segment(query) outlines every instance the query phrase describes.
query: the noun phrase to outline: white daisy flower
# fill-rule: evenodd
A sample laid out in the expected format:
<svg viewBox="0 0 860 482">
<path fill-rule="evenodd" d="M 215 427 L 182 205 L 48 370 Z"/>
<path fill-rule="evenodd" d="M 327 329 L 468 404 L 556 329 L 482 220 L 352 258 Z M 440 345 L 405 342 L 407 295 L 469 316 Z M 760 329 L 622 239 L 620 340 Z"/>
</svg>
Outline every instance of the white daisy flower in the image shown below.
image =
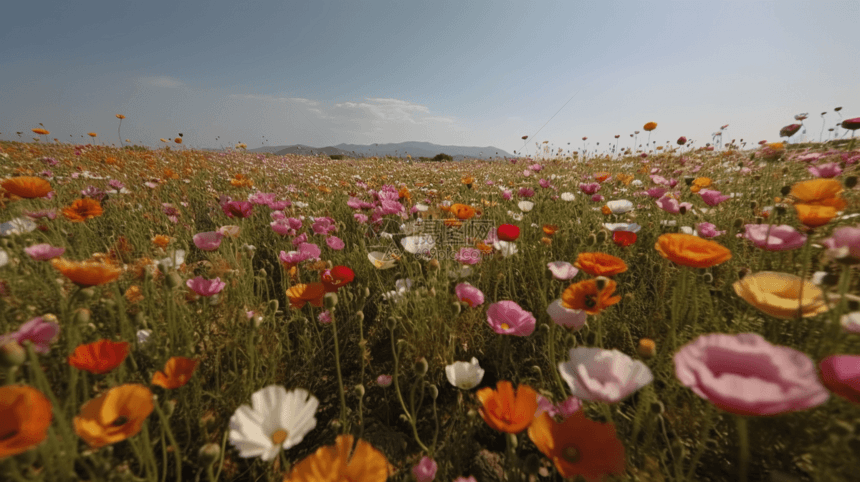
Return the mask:
<svg viewBox="0 0 860 482">
<path fill-rule="evenodd" d="M 469 390 L 477 386 L 481 381 L 485 372 L 480 366 L 477 358 L 473 357 L 470 362 L 458 361 L 446 366 L 446 375 L 449 382 L 456 387 L 465 390 Z"/>
<path fill-rule="evenodd" d="M 575 197 L 574 193 L 569 192 L 565 192 L 560 195 L 561 200 L 569 202 L 574 201 Z"/>
<path fill-rule="evenodd" d="M 524 212 L 530 212 L 534 207 L 534 203 L 530 201 L 520 201 L 518 204 L 519 209 Z"/>
<path fill-rule="evenodd" d="M 305 435 L 317 426 L 315 415 L 319 401 L 304 389 L 295 389 L 288 393 L 283 386 L 271 385 L 254 393 L 251 398 L 251 405 L 241 405 L 230 419 L 229 442 L 239 451 L 239 455 L 244 458 L 259 457 L 265 461 L 272 461 L 282 449 L 286 450 L 300 443 Z"/>
</svg>

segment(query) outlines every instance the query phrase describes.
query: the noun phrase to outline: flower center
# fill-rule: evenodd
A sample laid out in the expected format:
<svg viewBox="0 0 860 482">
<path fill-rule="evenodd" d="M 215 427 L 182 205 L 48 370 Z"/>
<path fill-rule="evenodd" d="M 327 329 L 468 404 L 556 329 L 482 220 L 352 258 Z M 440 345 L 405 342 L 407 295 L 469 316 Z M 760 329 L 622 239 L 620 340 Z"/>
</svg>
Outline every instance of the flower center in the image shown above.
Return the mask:
<svg viewBox="0 0 860 482">
<path fill-rule="evenodd" d="M 282 429 L 279 429 L 272 434 L 271 439 L 274 445 L 280 445 L 286 440 L 288 436 L 288 432 Z"/>
<path fill-rule="evenodd" d="M 501 327 L 503 330 L 507 330 L 511 328 L 510 327 L 507 323 L 503 323 L 502 322 Z"/>
<path fill-rule="evenodd" d="M 587 308 L 594 308 L 597 304 L 595 295 L 586 295 L 584 299 L 584 303 Z"/>
<path fill-rule="evenodd" d="M 114 420 L 111 424 L 111 426 L 116 427 L 120 427 L 125 424 L 128 423 L 129 419 L 127 417 L 123 416 L 119 416 L 118 418 Z"/>
<path fill-rule="evenodd" d="M 577 462 L 580 458 L 580 453 L 575 446 L 566 446 L 562 451 L 562 457 L 568 462 L 573 463 Z"/>
<path fill-rule="evenodd" d="M 0 442 L 5 442 L 3 441 L 9 440 L 16 436 L 19 433 L 18 430 L 13 429 L 7 433 L 0 433 Z"/>
</svg>

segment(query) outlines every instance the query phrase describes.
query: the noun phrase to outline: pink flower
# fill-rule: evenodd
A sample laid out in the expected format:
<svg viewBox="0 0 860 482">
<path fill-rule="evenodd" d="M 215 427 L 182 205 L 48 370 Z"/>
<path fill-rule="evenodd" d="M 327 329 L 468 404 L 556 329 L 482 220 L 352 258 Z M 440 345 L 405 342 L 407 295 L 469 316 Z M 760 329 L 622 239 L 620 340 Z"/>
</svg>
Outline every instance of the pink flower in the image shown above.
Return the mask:
<svg viewBox="0 0 860 482">
<path fill-rule="evenodd" d="M 822 382 L 831 392 L 856 404 L 860 404 L 860 355 L 835 355 L 824 358 L 819 364 L 820 376 Z"/>
<path fill-rule="evenodd" d="M 333 235 L 326 238 L 326 243 L 328 247 L 334 250 L 338 251 L 344 249 L 345 243 L 341 239 Z"/>
<path fill-rule="evenodd" d="M 825 164 L 821 164 L 817 166 L 809 166 L 807 169 L 809 173 L 816 177 L 823 178 L 833 178 L 838 176 L 842 174 L 842 170 L 837 163 L 827 163 Z"/>
<path fill-rule="evenodd" d="M 545 179 L 540 179 L 539 181 L 539 185 L 543 188 L 549 188 L 551 184 L 549 180 Z"/>
<path fill-rule="evenodd" d="M 743 333 L 734 335 L 715 333 L 702 336 L 682 347 L 674 356 L 676 376 L 681 383 L 722 410 L 739 415 L 764 416 L 809 409 L 825 402 L 830 395 L 818 380 L 814 362 L 804 353 L 788 347 L 770 344 L 760 335 L 753 333 Z"/>
<path fill-rule="evenodd" d="M 56 219 L 57 213 L 55 209 L 46 209 L 43 210 L 32 212 L 25 211 L 24 214 L 33 219 L 38 219 L 46 217 L 52 220 Z"/>
<path fill-rule="evenodd" d="M 221 232 L 216 231 L 214 232 L 205 232 L 199 233 L 193 236 L 193 242 L 197 248 L 206 251 L 212 251 L 218 249 L 224 236 Z"/>
<path fill-rule="evenodd" d="M 275 201 L 276 193 L 266 193 L 256 192 L 258 193 L 251 194 L 248 199 L 249 202 L 256 205 L 268 205 Z"/>
<path fill-rule="evenodd" d="M 462 247 L 455 255 L 455 260 L 463 264 L 470 265 L 474 265 L 480 262 L 481 258 L 481 251 L 476 248 L 466 247 Z"/>
<path fill-rule="evenodd" d="M 272 230 L 276 233 L 282 236 L 294 236 L 296 233 L 296 231 L 290 227 L 288 222 L 284 219 L 278 219 L 270 223 Z"/>
<path fill-rule="evenodd" d="M 252 214 L 253 204 L 246 201 L 230 201 L 222 204 L 222 210 L 228 217 L 233 218 L 234 216 L 243 218 L 247 218 Z"/>
<path fill-rule="evenodd" d="M 512 198 L 512 192 L 509 190 L 504 190 L 502 194 L 502 198 L 505 200 L 511 200 Z"/>
<path fill-rule="evenodd" d="M 715 224 L 704 222 L 696 225 L 696 230 L 700 236 L 706 238 L 710 238 L 725 234 L 726 230 L 720 231 L 717 230 Z"/>
<path fill-rule="evenodd" d="M 706 189 L 702 189 L 699 193 L 706 204 L 710 206 L 716 206 L 721 203 L 731 198 L 729 196 L 724 195 L 719 191 Z"/>
<path fill-rule="evenodd" d="M 298 252 L 306 257 L 306 259 L 315 259 L 319 258 L 321 254 L 321 250 L 316 244 L 308 243 L 301 243 L 298 247 Z"/>
<path fill-rule="evenodd" d="M 571 263 L 563 261 L 555 261 L 547 264 L 548 269 L 550 270 L 554 278 L 560 280 L 569 280 L 573 278 L 577 275 L 579 270 L 572 265 Z"/>
<path fill-rule="evenodd" d="M 587 313 L 583 310 L 571 309 L 564 306 L 561 299 L 557 299 L 550 304 L 547 309 L 548 314 L 554 323 L 569 329 L 573 331 L 577 331 L 584 327 L 587 320 Z"/>
<path fill-rule="evenodd" d="M 201 296 L 210 297 L 220 293 L 226 285 L 226 283 L 220 280 L 220 277 L 216 278 L 213 280 L 208 280 L 199 275 L 198 277 L 186 281 L 186 285 L 197 294 Z"/>
<path fill-rule="evenodd" d="M 579 187 L 583 193 L 588 195 L 592 195 L 599 191 L 601 187 L 600 183 L 591 182 L 593 183 L 580 183 Z"/>
<path fill-rule="evenodd" d="M 368 216 L 364 214 L 358 213 L 353 214 L 355 220 L 361 224 L 364 224 L 368 222 Z"/>
<path fill-rule="evenodd" d="M 538 394 L 538 407 L 535 416 L 539 416 L 541 412 L 546 412 L 552 417 L 558 417 L 564 420 L 578 411 L 582 408 L 582 401 L 575 396 L 571 396 L 555 405 L 548 399 L 542 395 Z"/>
<path fill-rule="evenodd" d="M 487 320 L 489 324 L 497 334 L 505 334 L 519 336 L 527 336 L 533 333 L 535 329 L 536 319 L 532 314 L 524 310 L 515 301 L 501 301 L 491 305 L 488 309 L 487 314 Z"/>
<path fill-rule="evenodd" d="M 683 207 L 688 211 L 692 208 L 692 204 L 687 202 L 679 203 L 678 200 L 673 197 L 669 196 L 665 196 L 656 201 L 658 206 L 663 210 L 672 214 L 680 214 L 680 208 Z"/>
<path fill-rule="evenodd" d="M 658 199 L 662 197 L 667 191 L 667 189 L 658 187 L 653 187 L 655 188 L 651 188 L 646 191 L 647 195 L 655 199 Z"/>
<path fill-rule="evenodd" d="M 281 201 L 272 201 L 267 204 L 270 209 L 275 211 L 282 210 L 293 205 L 290 200 L 283 200 Z"/>
<path fill-rule="evenodd" d="M 328 234 L 337 231 L 337 226 L 331 218 L 325 217 L 320 218 L 316 218 L 312 226 L 312 228 L 315 234 Z"/>
<path fill-rule="evenodd" d="M 327 324 L 332 322 L 332 316 L 331 311 L 327 310 L 322 312 L 318 315 L 318 321 L 323 324 Z"/>
<path fill-rule="evenodd" d="M 9 341 L 15 341 L 22 345 L 24 341 L 30 341 L 33 345 L 34 352 L 45 354 L 49 352 L 51 343 L 56 340 L 60 330 L 58 323 L 50 321 L 46 321 L 41 317 L 36 317 L 26 322 L 15 332 L 0 337 L 0 346 Z"/>
<path fill-rule="evenodd" d="M 437 469 L 437 463 L 427 456 L 424 456 L 417 465 L 412 468 L 412 472 L 417 482 L 430 482 L 434 480 Z"/>
<path fill-rule="evenodd" d="M 376 381 L 377 385 L 384 388 L 390 386 L 392 382 L 393 381 L 392 376 L 383 374 L 384 375 L 379 375 Z"/>
<path fill-rule="evenodd" d="M 568 385 L 573 395 L 583 400 L 600 401 L 611 403 L 619 402 L 639 389 L 653 381 L 653 376 L 649 368 L 642 361 L 635 360 L 617 350 L 608 350 L 597 348 L 582 347 L 569 350 L 569 361 L 559 363 L 558 368 L 561 375 Z"/>
<path fill-rule="evenodd" d="M 535 191 L 533 189 L 524 187 L 520 188 L 518 192 L 518 196 L 524 198 L 530 198 L 534 196 L 535 195 Z"/>
<path fill-rule="evenodd" d="M 29 255 L 32 259 L 40 261 L 46 261 L 63 255 L 65 251 L 65 247 L 55 247 L 46 243 L 41 244 L 37 244 L 24 249 L 25 253 Z"/>
<path fill-rule="evenodd" d="M 308 237 L 306 233 L 302 233 L 294 238 L 291 242 L 293 246 L 299 246 L 299 245 L 308 241 Z"/>
<path fill-rule="evenodd" d="M 484 295 L 479 289 L 466 282 L 458 284 L 455 288 L 455 294 L 460 301 L 467 304 L 470 307 L 475 307 L 483 304 L 485 300 Z"/>
<path fill-rule="evenodd" d="M 828 255 L 836 259 L 853 264 L 860 263 L 860 225 L 853 227 L 842 227 L 834 230 L 830 238 L 825 239 L 822 243 L 827 249 Z"/>
<path fill-rule="evenodd" d="M 808 237 L 788 225 L 747 224 L 745 227 L 745 233 L 744 237 L 752 242 L 759 248 L 769 251 L 785 251 L 799 248 L 803 246 Z"/>
<path fill-rule="evenodd" d="M 605 198 L 604 197 L 604 196 L 597 194 L 596 194 L 592 196 L 591 199 L 594 202 L 603 202 Z"/>
</svg>

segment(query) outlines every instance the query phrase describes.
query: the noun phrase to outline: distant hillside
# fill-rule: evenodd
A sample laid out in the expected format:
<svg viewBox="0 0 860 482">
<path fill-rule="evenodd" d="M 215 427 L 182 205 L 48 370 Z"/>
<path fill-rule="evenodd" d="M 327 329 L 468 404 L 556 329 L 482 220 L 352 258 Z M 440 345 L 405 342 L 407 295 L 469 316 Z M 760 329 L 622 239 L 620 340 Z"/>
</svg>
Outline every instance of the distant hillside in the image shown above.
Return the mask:
<svg viewBox="0 0 860 482">
<path fill-rule="evenodd" d="M 320 148 L 303 145 L 279 146 L 267 146 L 249 150 L 251 152 L 268 152 L 280 155 L 289 154 L 298 154 L 313 155 L 323 153 L 327 155 L 335 155 L 339 154 L 352 157 L 393 156 L 404 157 L 409 154 L 412 158 L 427 157 L 433 157 L 441 152 L 450 155 L 456 160 L 469 159 L 487 159 L 499 157 L 514 157 L 509 153 L 495 147 L 446 146 L 425 142 L 413 142 L 391 144 L 377 144 L 367 145 L 345 144 Z"/>
</svg>

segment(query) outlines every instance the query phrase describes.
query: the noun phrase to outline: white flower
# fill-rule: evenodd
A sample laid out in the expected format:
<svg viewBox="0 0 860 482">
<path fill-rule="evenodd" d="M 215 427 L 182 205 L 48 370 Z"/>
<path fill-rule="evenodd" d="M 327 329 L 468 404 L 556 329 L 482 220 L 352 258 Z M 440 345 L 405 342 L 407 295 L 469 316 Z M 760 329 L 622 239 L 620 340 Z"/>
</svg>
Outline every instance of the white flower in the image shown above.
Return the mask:
<svg viewBox="0 0 860 482">
<path fill-rule="evenodd" d="M 185 250 L 178 249 L 174 251 L 172 256 L 161 259 L 157 264 L 162 265 L 167 268 L 179 268 L 185 261 L 185 257 L 186 253 Z"/>
<path fill-rule="evenodd" d="M 860 311 L 853 311 L 855 312 L 848 313 L 842 316 L 840 320 L 842 327 L 845 332 L 854 333 L 860 334 Z"/>
<path fill-rule="evenodd" d="M 0 236 L 5 236 L 25 234 L 31 232 L 37 228 L 37 224 L 28 218 L 23 218 L 19 217 L 4 223 L 0 225 Z"/>
<path fill-rule="evenodd" d="M 306 208 L 310 205 L 309 204 L 299 201 L 294 201 L 293 204 L 294 205 L 299 208 Z"/>
<path fill-rule="evenodd" d="M 481 381 L 485 372 L 480 366 L 477 358 L 473 357 L 470 362 L 458 361 L 446 366 L 446 375 L 449 382 L 456 387 L 465 390 L 469 390 L 477 386 Z"/>
<path fill-rule="evenodd" d="M 682 233 L 691 235 L 698 236 L 698 235 L 697 231 L 693 228 L 688 226 L 682 226 L 681 225 L 680 230 Z"/>
<path fill-rule="evenodd" d="M 614 200 L 606 203 L 606 206 L 610 209 L 613 214 L 623 214 L 633 210 L 634 206 L 632 202 L 628 200 Z"/>
<path fill-rule="evenodd" d="M 272 461 L 282 448 L 286 450 L 300 443 L 305 435 L 316 426 L 315 413 L 320 402 L 304 389 L 295 389 L 288 393 L 283 386 L 271 385 L 254 393 L 251 398 L 251 406 L 243 405 L 238 408 L 230 419 L 229 440 L 243 458 L 259 457 L 265 461 Z"/>
<path fill-rule="evenodd" d="M 142 346 L 148 343 L 149 339 L 152 335 L 152 331 L 148 329 L 142 329 L 137 331 L 136 336 L 138 344 Z"/>
<path fill-rule="evenodd" d="M 387 292 L 382 295 L 383 299 L 390 301 L 401 301 L 404 297 L 407 292 L 411 291 L 413 285 L 413 281 L 409 278 L 395 280 L 395 290 Z"/>
<path fill-rule="evenodd" d="M 570 309 L 562 305 L 562 299 L 557 299 L 548 306 L 547 312 L 552 320 L 559 325 L 577 331 L 583 327 L 587 320 L 587 314 L 584 310 Z"/>
<path fill-rule="evenodd" d="M 649 368 L 640 361 L 636 361 L 619 351 L 585 347 L 580 347 L 569 350 L 570 361 L 562 362 L 558 365 L 561 376 L 567 383 L 573 395 L 583 400 L 598 401 L 613 403 L 620 401 L 647 384 L 653 382 L 653 376 Z"/>
<path fill-rule="evenodd" d="M 640 186 L 644 183 L 642 181 L 638 179 L 634 179 L 631 183 L 632 186 Z"/>
<path fill-rule="evenodd" d="M 617 231 L 625 231 L 637 233 L 641 229 L 641 225 L 634 223 L 603 223 L 603 226 L 608 230 L 612 232 Z"/>
<path fill-rule="evenodd" d="M 575 197 L 574 193 L 569 192 L 565 192 L 560 195 L 561 200 L 569 202 L 574 201 Z"/>
<path fill-rule="evenodd" d="M 400 243 L 406 251 L 412 254 L 426 254 L 431 251 L 432 251 L 435 246 L 435 241 L 432 235 L 428 235 L 409 236 L 405 237 L 400 240 Z"/>
<path fill-rule="evenodd" d="M 393 268 L 395 264 L 396 259 L 390 256 L 385 253 L 379 251 L 375 251 L 368 254 L 368 259 L 376 268 L 381 270 Z"/>
<path fill-rule="evenodd" d="M 573 278 L 577 275 L 579 270 L 572 265 L 571 263 L 563 261 L 555 261 L 547 264 L 548 269 L 550 270 L 554 278 L 560 280 L 569 280 Z"/>
<path fill-rule="evenodd" d="M 519 209 L 524 212 L 529 212 L 533 209 L 534 205 L 534 203 L 530 201 L 520 201 L 518 204 Z"/>
<path fill-rule="evenodd" d="M 454 279 L 464 278 L 470 276 L 473 272 L 472 266 L 468 265 L 460 264 L 458 268 L 454 270 L 449 270 L 448 273 L 449 278 Z"/>
<path fill-rule="evenodd" d="M 9 262 L 9 258 L 8 253 L 4 250 L 0 249 L 0 267 L 6 266 Z"/>
<path fill-rule="evenodd" d="M 518 249 L 515 243 L 501 240 L 496 240 L 493 244 L 494 249 L 500 252 L 504 257 L 508 257 L 513 255 L 517 253 Z"/>
<path fill-rule="evenodd" d="M 523 217 L 523 215 L 519 213 L 515 213 L 512 211 L 508 211 L 508 213 L 514 220 L 518 221 L 522 221 Z"/>
<path fill-rule="evenodd" d="M 428 205 L 421 203 L 417 203 L 415 206 L 418 211 L 420 212 L 424 212 L 428 211 L 429 207 Z"/>
</svg>

